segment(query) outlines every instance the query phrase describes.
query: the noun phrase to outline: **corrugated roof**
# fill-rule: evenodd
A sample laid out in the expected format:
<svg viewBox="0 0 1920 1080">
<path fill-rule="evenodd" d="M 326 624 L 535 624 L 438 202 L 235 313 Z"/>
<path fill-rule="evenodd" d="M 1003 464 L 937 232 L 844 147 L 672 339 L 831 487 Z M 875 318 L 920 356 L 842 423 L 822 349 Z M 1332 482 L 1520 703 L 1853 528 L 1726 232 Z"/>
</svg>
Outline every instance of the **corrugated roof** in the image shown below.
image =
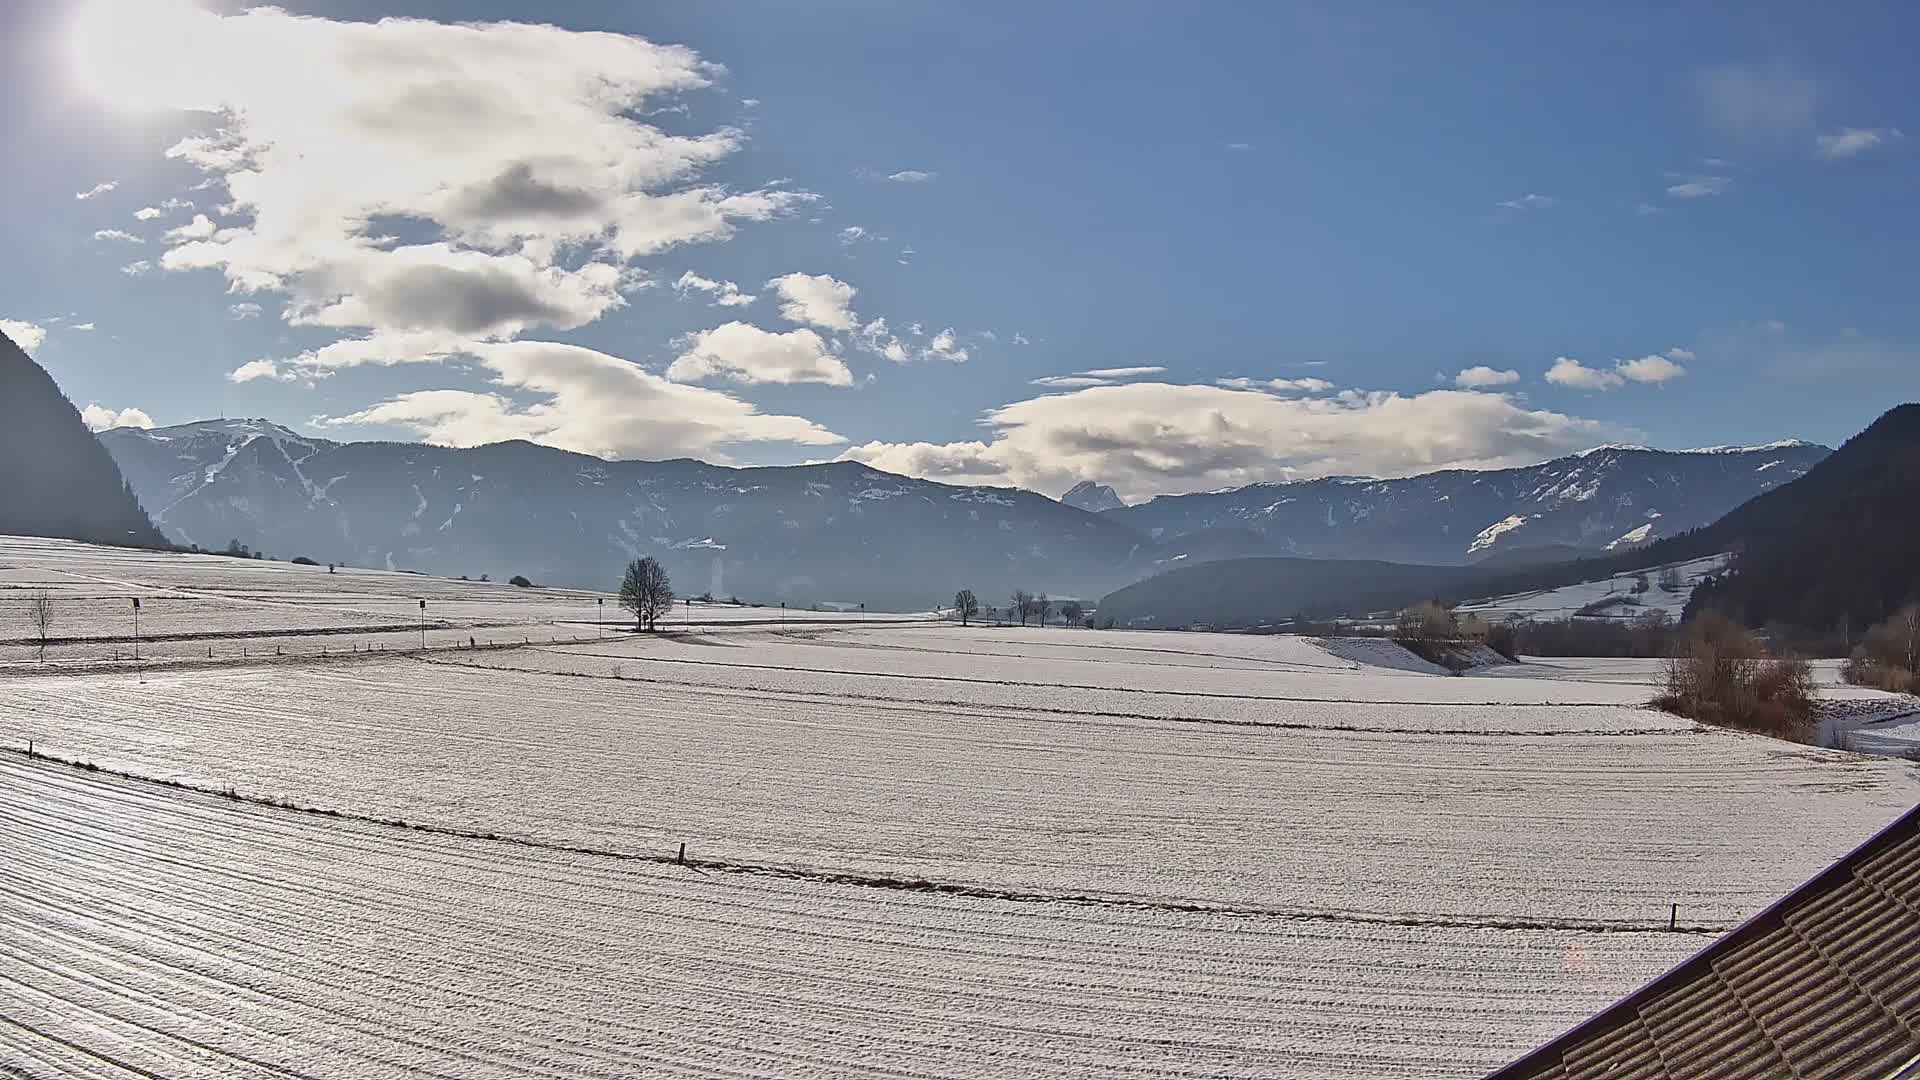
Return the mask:
<svg viewBox="0 0 1920 1080">
<path fill-rule="evenodd" d="M 1920 807 L 1915 808 L 1834 865 L 1687 961 L 1552 1042 L 1492 1074 L 1489 1080 L 1866 1080 L 1902 1080 L 1920 1070 Z"/>
</svg>

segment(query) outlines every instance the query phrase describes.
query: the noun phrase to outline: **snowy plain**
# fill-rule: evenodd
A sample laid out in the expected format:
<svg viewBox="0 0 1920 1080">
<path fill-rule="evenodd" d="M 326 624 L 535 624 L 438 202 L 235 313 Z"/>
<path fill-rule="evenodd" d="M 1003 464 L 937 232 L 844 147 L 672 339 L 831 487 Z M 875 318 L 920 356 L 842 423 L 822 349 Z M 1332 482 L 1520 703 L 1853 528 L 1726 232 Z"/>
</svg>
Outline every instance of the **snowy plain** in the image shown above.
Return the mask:
<svg viewBox="0 0 1920 1080">
<path fill-rule="evenodd" d="M 728 608 L 658 635 L 633 635 L 569 617 L 595 598 L 368 571 L 340 572 L 0 540 L 0 605 L 20 580 L 103 581 L 234 604 L 220 633 L 334 643 L 330 653 L 116 662 L 85 653 L 0 664 L 0 849 L 16 856 L 0 872 L 0 1073 L 119 1076 L 561 1076 L 1464 1077 L 1484 1074 L 1678 961 L 1829 863 L 1920 799 L 1915 764 L 1703 728 L 1644 708 L 1655 667 L 1644 662 L 1556 660 L 1439 677 L 1367 650 L 1299 638 L 972 626 Z M 304 632 L 286 611 L 401 613 L 425 594 L 430 609 L 465 602 L 554 643 L 468 649 L 464 627 L 430 630 L 430 649 L 340 652 L 341 635 Z"/>
</svg>

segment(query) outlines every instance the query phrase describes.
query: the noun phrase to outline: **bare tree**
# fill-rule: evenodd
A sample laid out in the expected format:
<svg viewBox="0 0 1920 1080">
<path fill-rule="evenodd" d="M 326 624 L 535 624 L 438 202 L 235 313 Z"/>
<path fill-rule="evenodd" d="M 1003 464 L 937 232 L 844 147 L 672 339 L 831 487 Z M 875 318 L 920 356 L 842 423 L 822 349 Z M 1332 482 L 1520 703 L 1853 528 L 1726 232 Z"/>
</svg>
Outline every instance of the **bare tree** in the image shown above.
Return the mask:
<svg viewBox="0 0 1920 1080">
<path fill-rule="evenodd" d="M 1677 593 L 1683 586 L 1683 581 L 1681 573 L 1678 567 L 1670 566 L 1661 571 L 1658 580 L 1659 589 L 1669 593 Z"/>
<path fill-rule="evenodd" d="M 1050 605 L 1047 594 L 1041 593 L 1034 597 L 1034 606 L 1039 625 L 1043 628 L 1046 626 Z"/>
<path fill-rule="evenodd" d="M 980 605 L 973 591 L 969 589 L 962 589 L 956 593 L 954 600 L 955 611 L 964 626 L 968 625 L 971 619 L 978 616 L 980 612 Z"/>
<path fill-rule="evenodd" d="M 1010 598 L 1009 615 L 1017 615 L 1023 627 L 1032 612 L 1033 598 L 1031 594 L 1021 589 L 1015 589 L 1011 594 Z"/>
<path fill-rule="evenodd" d="M 674 596 L 669 577 L 657 561 L 651 556 L 629 562 L 620 588 L 619 605 L 635 614 L 637 630 L 654 631 L 658 619 L 670 609 Z"/>
<path fill-rule="evenodd" d="M 1631 592 L 1636 595 L 1643 594 L 1649 591 L 1650 584 L 1646 574 L 1643 572 L 1634 575 Z"/>
<path fill-rule="evenodd" d="M 45 590 L 41 590 L 30 598 L 27 608 L 27 621 L 33 637 L 37 642 L 39 659 L 44 660 L 45 652 L 55 620 L 55 616 L 51 598 Z"/>
<path fill-rule="evenodd" d="M 1079 626 L 1084 616 L 1084 606 L 1077 600 L 1066 600 L 1060 606 L 1059 611 L 1068 626 Z"/>
<path fill-rule="evenodd" d="M 1403 639 L 1420 640 L 1447 640 L 1458 636 L 1459 630 L 1457 619 L 1450 610 L 1436 601 L 1428 600 L 1403 610 L 1397 621 L 1395 636 Z"/>
</svg>

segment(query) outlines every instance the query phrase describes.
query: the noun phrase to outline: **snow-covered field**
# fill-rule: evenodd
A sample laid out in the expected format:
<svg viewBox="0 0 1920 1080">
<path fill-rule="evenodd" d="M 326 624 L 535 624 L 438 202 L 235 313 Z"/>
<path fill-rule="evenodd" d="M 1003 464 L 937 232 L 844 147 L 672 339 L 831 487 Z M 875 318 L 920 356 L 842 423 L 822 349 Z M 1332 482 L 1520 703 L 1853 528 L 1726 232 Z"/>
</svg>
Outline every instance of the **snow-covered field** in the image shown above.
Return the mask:
<svg viewBox="0 0 1920 1080">
<path fill-rule="evenodd" d="M 1672 593 L 1658 586 L 1663 566 L 1648 566 L 1643 573 L 1625 573 L 1581 584 L 1468 602 L 1457 608 L 1461 614 L 1475 614 L 1492 621 L 1515 619 L 1553 620 L 1573 618 L 1590 605 L 1607 604 L 1604 610 L 1592 616 L 1620 621 L 1637 619 L 1658 608 L 1677 621 L 1700 580 L 1719 570 L 1727 560 L 1722 555 L 1672 565 L 1680 571 L 1680 586 Z M 1639 576 L 1647 578 L 1648 592 L 1633 593 Z"/>
<path fill-rule="evenodd" d="M 1830 862 L 1920 799 L 1920 766 L 1707 729 L 1641 708 L 1655 668 L 1642 662 L 1553 660 L 1456 678 L 1423 673 L 1383 652 L 1298 638 L 887 623 L 776 613 L 776 619 L 716 618 L 660 636 L 606 635 L 553 614 L 559 645 L 151 663 L 0 665 L 0 744 L 134 774 L 130 779 L 0 750 L 0 1018 L 0 1074 L 197 1076 L 1465 1077 L 1483 1074 L 1671 965 Z M 280 596 L 340 595 L 343 610 L 403 605 L 422 578 L 354 571 L 351 582 L 233 581 L 242 571 L 92 549 L 31 553 L 0 543 L 10 572 L 111 578 L 261 605 L 268 624 Z M 532 593 L 519 627 L 578 600 Z M 490 586 L 435 582 L 429 610 Z"/>
<path fill-rule="evenodd" d="M 229 659 L 284 653 L 308 654 L 420 648 L 422 627 L 429 646 L 591 639 L 618 633 L 627 620 L 612 594 L 545 588 L 522 589 L 503 582 L 469 582 L 394 571 L 303 565 L 211 555 L 187 555 L 100 548 L 61 540 L 0 536 L 0 663 L 41 662 L 37 635 L 27 622 L 28 604 L 44 592 L 54 607 L 47 661 L 84 663 L 132 658 L 137 648 L 133 598 L 140 598 L 137 645 L 142 658 Z M 662 622 L 670 628 L 750 624 L 850 624 L 925 621 L 917 616 L 803 611 L 745 605 L 681 601 Z"/>
</svg>

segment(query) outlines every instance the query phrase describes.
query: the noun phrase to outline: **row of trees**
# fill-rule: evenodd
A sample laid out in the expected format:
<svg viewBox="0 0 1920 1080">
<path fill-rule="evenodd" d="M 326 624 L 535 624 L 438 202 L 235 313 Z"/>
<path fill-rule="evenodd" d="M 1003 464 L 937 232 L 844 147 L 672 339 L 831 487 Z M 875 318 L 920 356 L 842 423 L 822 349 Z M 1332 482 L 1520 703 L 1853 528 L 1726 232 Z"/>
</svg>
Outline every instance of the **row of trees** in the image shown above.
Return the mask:
<svg viewBox="0 0 1920 1080">
<path fill-rule="evenodd" d="M 1017 618 L 1023 627 L 1032 618 L 1044 627 L 1051 613 L 1056 614 L 1069 626 L 1078 625 L 1084 620 L 1086 612 L 1083 604 L 1077 600 L 1052 601 L 1043 593 L 1037 595 L 1017 588 L 1011 593 L 1005 615 L 1009 621 Z M 989 608 L 983 608 L 972 589 L 960 589 L 954 599 L 954 609 L 963 626 L 984 615 L 988 618 L 996 617 L 996 610 Z"/>
</svg>

